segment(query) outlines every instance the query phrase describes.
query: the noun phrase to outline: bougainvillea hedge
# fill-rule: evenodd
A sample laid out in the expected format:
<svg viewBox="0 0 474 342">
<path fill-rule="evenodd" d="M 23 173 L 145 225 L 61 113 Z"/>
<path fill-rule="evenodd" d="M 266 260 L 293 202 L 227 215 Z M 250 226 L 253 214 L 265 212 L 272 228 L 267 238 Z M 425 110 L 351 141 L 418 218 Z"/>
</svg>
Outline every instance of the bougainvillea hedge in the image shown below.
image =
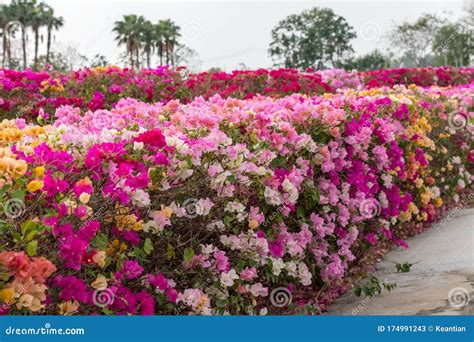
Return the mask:
<svg viewBox="0 0 474 342">
<path fill-rule="evenodd" d="M 130 97 L 149 103 L 166 102 L 176 99 L 186 103 L 199 96 L 206 98 L 216 95 L 245 99 L 251 98 L 259 94 L 276 98 L 298 93 L 309 95 L 318 95 L 329 92 L 335 92 L 340 88 L 358 88 L 416 84 L 420 86 L 466 84 L 474 81 L 474 68 L 454 68 L 450 67 L 376 70 L 369 72 L 349 72 L 337 69 L 331 70 L 302 72 L 291 69 L 267 70 L 240 70 L 229 73 L 223 72 L 208 72 L 191 75 L 181 68 L 175 70 L 164 67 L 153 69 L 134 70 L 115 67 L 98 67 L 65 74 L 54 72 L 43 72 L 0 70 L 0 113 L 3 117 L 32 119 L 53 116 L 56 109 L 63 105 L 76 106 L 84 110 L 111 109 L 121 98 Z"/>
<path fill-rule="evenodd" d="M 84 89 L 77 85 L 78 104 L 70 97 L 52 114 L 41 113 L 40 125 L 23 119 L 5 120 L 0 124 L 0 211 L 0 310 L 5 314 L 245 314 L 317 313 L 349 286 L 350 276 L 361 272 L 365 258 L 390 245 L 407 247 L 403 237 L 435 219 L 445 206 L 456 202 L 463 192 L 472 190 L 474 152 L 472 148 L 473 84 L 445 87 L 400 86 L 359 90 L 350 89 L 314 97 L 297 94 L 279 98 L 256 96 L 246 100 L 218 96 L 181 103 L 177 100 L 151 104 L 132 98 L 117 98 L 108 102 L 109 109 L 83 105 Z M 42 91 L 38 98 L 63 90 L 63 82 L 54 85 L 38 80 Z M 143 98 L 138 81 L 116 93 Z M 277 288 L 290 295 L 293 302 L 280 305 L 272 296 Z M 101 74 L 95 88 L 100 91 L 116 74 L 113 70 L 110 76 Z"/>
</svg>

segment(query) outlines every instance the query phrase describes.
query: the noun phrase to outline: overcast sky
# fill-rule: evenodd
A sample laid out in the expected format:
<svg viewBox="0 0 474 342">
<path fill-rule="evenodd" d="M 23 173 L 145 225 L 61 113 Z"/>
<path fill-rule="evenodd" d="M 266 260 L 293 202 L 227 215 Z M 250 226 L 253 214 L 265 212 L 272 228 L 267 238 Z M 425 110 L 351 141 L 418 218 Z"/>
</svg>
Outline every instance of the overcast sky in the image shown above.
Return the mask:
<svg viewBox="0 0 474 342">
<path fill-rule="evenodd" d="M 56 41 L 75 44 L 79 51 L 89 57 L 99 53 L 106 56 L 110 63 L 118 62 L 118 57 L 124 48 L 116 46 L 112 30 L 114 22 L 121 19 L 124 14 L 133 14 L 142 15 L 152 22 L 171 17 L 182 29 L 182 42 L 196 51 L 202 63 L 200 68 L 205 70 L 211 67 L 218 67 L 228 70 L 238 68 L 241 62 L 248 68 L 271 67 L 271 61 L 267 53 L 271 30 L 277 23 L 288 15 L 297 13 L 316 6 L 329 7 L 337 14 L 343 16 L 356 29 L 358 37 L 352 41 L 357 55 L 369 52 L 376 48 L 385 50 L 384 38 L 387 30 L 397 23 L 414 20 L 423 13 L 434 13 L 454 18 L 461 17 L 463 5 L 472 0 L 419 1 L 349 1 L 169 1 L 124 1 L 102 0 L 87 1 L 81 0 L 45 0 L 53 6 L 57 14 L 65 18 L 65 26 L 56 33 Z"/>
</svg>

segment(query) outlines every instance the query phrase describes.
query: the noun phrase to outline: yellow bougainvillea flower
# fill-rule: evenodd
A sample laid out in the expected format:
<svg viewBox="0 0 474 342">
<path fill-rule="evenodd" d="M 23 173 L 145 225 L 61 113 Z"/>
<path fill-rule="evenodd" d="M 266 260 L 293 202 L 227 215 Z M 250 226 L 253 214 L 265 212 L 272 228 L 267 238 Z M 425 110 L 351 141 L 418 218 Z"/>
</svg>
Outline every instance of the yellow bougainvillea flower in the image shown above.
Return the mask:
<svg viewBox="0 0 474 342">
<path fill-rule="evenodd" d="M 418 208 L 415 204 L 414 202 L 410 202 L 408 207 L 411 212 L 415 214 L 418 214 L 419 213 L 419 209 Z"/>
<path fill-rule="evenodd" d="M 26 162 L 22 161 L 16 161 L 14 168 L 12 173 L 13 177 L 18 178 L 22 176 L 26 173 L 27 167 L 27 166 Z"/>
<path fill-rule="evenodd" d="M 420 195 L 422 203 L 425 205 L 427 205 L 429 202 L 431 198 L 430 194 L 427 192 L 424 193 Z"/>
<path fill-rule="evenodd" d="M 35 177 L 43 179 L 41 178 L 43 178 L 45 173 L 45 169 L 44 166 L 38 166 L 40 167 L 36 167 L 33 171 L 33 175 L 34 173 Z"/>
<path fill-rule="evenodd" d="M 411 210 L 407 210 L 407 211 L 400 212 L 398 216 L 398 219 L 403 222 L 407 222 L 411 220 L 412 216 L 412 215 L 410 211 Z"/>
<path fill-rule="evenodd" d="M 173 212 L 172 208 L 171 208 L 167 206 L 165 208 L 162 204 L 162 209 L 159 211 L 161 212 L 165 215 L 167 219 L 171 218 L 171 217 L 173 213 Z"/>
<path fill-rule="evenodd" d="M 103 267 L 105 266 L 106 262 L 106 252 L 104 251 L 98 251 L 97 254 L 96 252 L 92 258 L 93 260 L 98 266 Z"/>
<path fill-rule="evenodd" d="M 257 220 L 253 219 L 251 220 L 249 220 L 249 227 L 254 230 L 255 229 L 257 228 L 259 224 Z"/>
<path fill-rule="evenodd" d="M 76 312 L 78 309 L 80 305 L 78 301 L 74 300 L 72 301 L 67 301 L 60 304 L 59 305 L 59 314 L 62 315 L 70 315 Z"/>
<path fill-rule="evenodd" d="M 107 280 L 108 279 L 101 275 L 99 275 L 94 282 L 91 283 L 91 287 L 97 290 L 101 291 L 106 289 L 108 285 Z"/>
<path fill-rule="evenodd" d="M 84 204 L 87 204 L 89 201 L 91 196 L 89 196 L 91 195 L 85 192 L 83 192 L 79 197 L 79 201 Z"/>
<path fill-rule="evenodd" d="M 5 288 L 1 290 L 0 291 L 0 300 L 2 300 L 4 302 L 9 303 L 13 302 L 15 295 L 15 291 L 13 287 L 8 287 L 10 288 Z"/>
<path fill-rule="evenodd" d="M 39 310 L 43 309 L 45 305 L 41 304 L 46 300 L 46 296 L 45 292 L 47 288 L 45 285 L 41 284 L 33 284 L 27 289 L 26 293 L 32 296 L 33 298 L 31 305 L 30 304 L 29 309 L 33 312 L 39 311 Z"/>
<path fill-rule="evenodd" d="M 31 294 L 27 293 L 28 294 L 23 294 L 19 299 L 16 305 L 17 309 L 21 309 L 24 307 L 28 308 L 30 311 L 35 312 L 39 311 L 45 307 L 42 303 L 42 299 L 41 297 L 37 297 Z"/>
<path fill-rule="evenodd" d="M 141 220 L 139 221 L 137 221 L 134 225 L 133 223 L 132 230 L 137 231 L 139 231 L 143 229 L 143 221 Z"/>
<path fill-rule="evenodd" d="M 41 180 L 32 180 L 34 181 L 30 181 L 26 187 L 28 191 L 33 192 L 35 192 L 43 188 L 44 186 L 44 182 Z"/>
<path fill-rule="evenodd" d="M 421 215 L 421 219 L 422 221 L 426 221 L 428 218 L 428 214 L 425 212 L 424 211 Z"/>
</svg>

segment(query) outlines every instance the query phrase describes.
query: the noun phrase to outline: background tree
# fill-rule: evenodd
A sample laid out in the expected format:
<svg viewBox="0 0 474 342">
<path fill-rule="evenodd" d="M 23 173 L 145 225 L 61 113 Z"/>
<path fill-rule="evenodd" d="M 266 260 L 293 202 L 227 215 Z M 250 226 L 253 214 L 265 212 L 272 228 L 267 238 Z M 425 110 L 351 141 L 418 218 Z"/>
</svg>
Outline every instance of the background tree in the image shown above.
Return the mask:
<svg viewBox="0 0 474 342">
<path fill-rule="evenodd" d="M 156 43 L 156 34 L 154 25 L 149 21 L 145 20 L 143 24 L 141 35 L 141 45 L 143 46 L 143 50 L 146 58 L 146 64 L 149 69 L 150 67 L 151 61 L 151 57 L 154 47 Z"/>
<path fill-rule="evenodd" d="M 401 53 L 404 63 L 411 62 L 415 66 L 420 67 L 429 65 L 433 59 L 432 46 L 434 41 L 435 33 L 444 21 L 436 16 L 431 14 L 424 14 L 413 23 L 405 22 L 395 27 L 389 35 L 389 39 L 391 44 L 394 49 Z"/>
<path fill-rule="evenodd" d="M 110 64 L 105 56 L 100 54 L 96 54 L 91 61 L 91 67 L 106 66 Z"/>
<path fill-rule="evenodd" d="M 129 57 L 130 64 L 132 68 L 135 66 L 139 67 L 139 62 L 138 53 L 139 55 L 140 42 L 143 26 L 145 20 L 143 16 L 138 16 L 133 14 L 131 15 L 124 15 L 122 20 L 115 22 L 113 30 L 116 34 L 115 40 L 117 41 L 119 45 L 125 45 L 127 53 Z"/>
<path fill-rule="evenodd" d="M 77 45 L 73 43 L 57 43 L 54 47 L 49 53 L 48 62 L 46 59 L 46 54 L 40 55 L 38 58 L 38 65 L 39 69 L 46 69 L 53 70 L 61 72 L 67 72 L 75 70 L 92 65 L 94 61 L 90 61 L 85 55 L 81 54 L 79 50 Z"/>
<path fill-rule="evenodd" d="M 272 41 L 270 44 L 269 53 L 273 60 L 275 66 L 280 66 L 304 69 L 310 67 L 318 69 L 341 66 L 347 58 L 353 51 L 350 41 L 356 37 L 353 27 L 349 25 L 343 17 L 336 15 L 331 9 L 323 8 L 324 9 L 315 8 L 310 10 L 305 11 L 298 15 L 291 15 L 279 22 L 277 26 L 272 30 Z"/>
<path fill-rule="evenodd" d="M 474 47 L 472 39 L 472 33 L 462 27 L 462 25 L 458 23 L 449 23 L 439 28 L 434 37 L 433 46 L 433 50 L 436 55 L 438 65 L 450 65 L 460 67 L 469 65 L 471 57 L 474 53 Z"/>
<path fill-rule="evenodd" d="M 178 44 L 175 49 L 173 55 L 174 66 L 186 66 L 186 69 L 191 72 L 196 72 L 200 69 L 202 62 L 199 57 L 198 53 L 194 50 L 182 44 Z"/>
<path fill-rule="evenodd" d="M 11 4 L 0 6 L 0 19 L 1 33 L 3 37 L 3 42 L 2 65 L 5 66 L 6 59 L 9 59 L 8 66 L 12 69 L 13 63 L 11 51 L 12 47 L 11 40 L 19 36 L 21 40 L 22 62 L 24 69 L 28 65 L 27 50 L 27 35 L 28 31 L 32 32 L 34 37 L 33 41 L 34 45 L 33 68 L 38 70 L 40 47 L 41 30 L 44 26 L 48 30 L 47 51 L 46 56 L 48 56 L 51 42 L 51 30 L 57 29 L 63 25 L 63 17 L 54 17 L 54 10 L 44 2 L 39 2 L 36 0 L 12 0 Z"/>
<path fill-rule="evenodd" d="M 56 17 L 54 14 L 54 10 L 50 7 L 46 13 L 45 16 L 45 23 L 47 30 L 46 53 L 46 63 L 49 64 L 50 51 L 51 49 L 52 33 L 54 30 L 58 30 L 62 27 L 64 26 L 64 20 L 62 16 Z"/>
<path fill-rule="evenodd" d="M 7 25 L 10 21 L 11 16 L 9 12 L 10 10 L 9 6 L 0 6 L 0 30 L 2 37 L 2 67 L 5 67 L 5 62 L 6 58 L 10 59 L 11 55 L 11 51 L 10 44 L 8 37 L 9 35 L 7 31 L 8 28 Z"/>
<path fill-rule="evenodd" d="M 146 61 L 146 66 L 150 67 L 152 58 L 154 51 L 157 51 L 160 64 L 165 64 L 173 66 L 177 65 L 177 57 L 182 60 L 183 46 L 179 41 L 180 33 L 180 27 L 174 23 L 171 19 L 161 20 L 154 24 L 142 16 L 132 15 L 126 15 L 120 20 L 115 23 L 113 30 L 116 34 L 116 40 L 118 44 L 126 46 L 126 52 L 129 57 L 129 63 L 132 67 L 141 68 L 141 59 Z M 177 55 L 178 48 L 180 51 Z"/>
<path fill-rule="evenodd" d="M 34 61 L 33 68 L 37 71 L 38 64 L 39 42 L 39 38 L 40 34 L 39 32 L 41 27 L 46 26 L 47 22 L 46 22 L 48 14 L 50 10 L 52 11 L 50 7 L 44 3 L 37 4 L 35 0 L 31 2 L 30 15 L 29 22 L 34 35 Z"/>
<path fill-rule="evenodd" d="M 23 69 L 26 69 L 27 65 L 27 53 L 26 44 L 27 40 L 26 29 L 27 27 L 31 26 L 31 22 L 32 16 L 34 12 L 36 4 L 36 0 L 12 0 L 11 4 L 9 5 L 11 9 L 11 15 L 14 16 L 14 19 L 22 24 L 20 28 L 21 32 L 21 41 L 23 61 Z"/>
<path fill-rule="evenodd" d="M 374 51 L 365 55 L 352 59 L 345 63 L 344 68 L 348 70 L 353 70 L 353 69 L 361 71 L 366 71 L 384 68 L 389 64 L 388 58 L 383 55 L 379 50 L 374 50 Z"/>
<path fill-rule="evenodd" d="M 178 39 L 180 36 L 180 27 L 175 24 L 170 18 L 165 20 L 160 20 L 157 24 L 155 32 L 157 37 L 157 43 L 160 56 L 160 64 L 163 64 L 163 55 L 166 64 L 174 66 L 175 62 L 173 58 L 174 51 L 178 43 Z"/>
</svg>

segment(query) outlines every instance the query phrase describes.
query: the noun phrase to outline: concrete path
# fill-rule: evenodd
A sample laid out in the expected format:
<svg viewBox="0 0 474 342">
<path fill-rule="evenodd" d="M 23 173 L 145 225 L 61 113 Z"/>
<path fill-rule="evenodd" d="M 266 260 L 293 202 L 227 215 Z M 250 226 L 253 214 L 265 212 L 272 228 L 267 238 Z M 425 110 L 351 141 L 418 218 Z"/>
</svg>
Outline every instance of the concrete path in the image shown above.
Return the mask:
<svg viewBox="0 0 474 342">
<path fill-rule="evenodd" d="M 381 263 L 377 265 L 376 277 L 381 281 L 397 283 L 397 287 L 390 292 L 385 291 L 372 297 L 356 297 L 353 290 L 337 300 L 329 309 L 326 315 L 474 315 L 474 209 L 458 209 L 444 219 L 429 230 L 408 240 L 410 248 L 406 250 L 399 249 L 389 252 Z M 406 273 L 396 273 L 396 263 L 412 262 L 411 272 Z"/>
</svg>

